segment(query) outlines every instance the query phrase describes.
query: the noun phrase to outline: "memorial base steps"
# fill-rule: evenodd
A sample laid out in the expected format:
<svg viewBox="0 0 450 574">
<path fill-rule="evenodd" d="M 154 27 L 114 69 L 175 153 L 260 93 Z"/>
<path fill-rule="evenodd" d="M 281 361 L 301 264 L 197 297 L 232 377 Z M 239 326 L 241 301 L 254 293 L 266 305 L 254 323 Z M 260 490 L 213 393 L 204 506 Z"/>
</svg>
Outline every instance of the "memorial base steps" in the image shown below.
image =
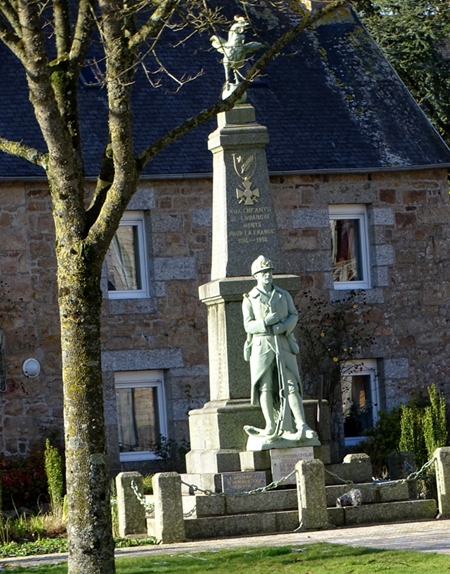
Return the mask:
<svg viewBox="0 0 450 574">
<path fill-rule="evenodd" d="M 210 496 L 202 494 L 190 495 L 183 495 L 183 509 L 186 516 L 185 521 L 186 538 L 190 540 L 287 532 L 295 531 L 299 526 L 297 488 L 294 487 L 247 495 L 235 495 L 231 494 Z M 404 483 L 391 484 L 387 482 L 371 482 L 351 485 L 362 492 L 363 502 L 362 506 L 336 507 L 336 499 L 350 489 L 347 485 L 326 485 L 329 527 L 344 527 L 368 524 L 387 523 L 426 520 L 433 520 L 437 513 L 437 505 L 435 500 L 408 499 L 408 485 Z M 149 536 L 153 535 L 153 519 L 148 519 L 147 523 Z"/>
</svg>

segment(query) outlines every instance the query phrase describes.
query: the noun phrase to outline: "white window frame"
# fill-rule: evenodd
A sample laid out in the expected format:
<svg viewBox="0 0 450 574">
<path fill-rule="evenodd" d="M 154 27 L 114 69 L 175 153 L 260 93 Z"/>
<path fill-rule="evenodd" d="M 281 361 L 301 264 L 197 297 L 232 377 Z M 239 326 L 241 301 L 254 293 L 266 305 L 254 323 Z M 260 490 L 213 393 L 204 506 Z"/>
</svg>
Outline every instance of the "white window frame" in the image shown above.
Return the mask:
<svg viewBox="0 0 450 574">
<path fill-rule="evenodd" d="M 158 413 L 160 428 L 160 434 L 167 438 L 167 425 L 166 404 L 164 384 L 164 374 L 162 370 L 153 370 L 149 371 L 135 371 L 115 372 L 115 389 L 140 388 L 148 388 L 157 387 Z M 130 452 L 120 452 L 120 462 L 154 460 L 159 458 L 154 451 L 134 451 Z"/>
<path fill-rule="evenodd" d="M 329 205 L 329 220 L 351 219 L 359 221 L 360 237 L 361 270 L 362 270 L 363 279 L 359 281 L 333 281 L 334 290 L 344 290 L 367 289 L 371 287 L 370 276 L 369 241 L 368 240 L 368 229 L 367 210 L 365 204 L 359 204 L 349 205 L 342 204 L 338 205 Z"/>
<path fill-rule="evenodd" d="M 129 211 L 124 213 L 120 222 L 119 227 L 124 226 L 136 226 L 137 230 L 137 238 L 139 254 L 139 264 L 141 284 L 141 289 L 119 290 L 108 290 L 108 299 L 126 299 L 149 298 L 149 289 L 146 242 L 144 220 L 144 213 L 139 211 Z"/>
<path fill-rule="evenodd" d="M 349 376 L 358 376 L 370 375 L 370 389 L 372 405 L 372 423 L 374 427 L 378 419 L 379 408 L 380 402 L 377 360 L 375 359 L 361 359 L 346 362 L 343 366 L 342 373 L 342 378 Z M 362 436 L 358 436 L 356 437 L 345 437 L 345 446 L 354 446 L 365 440 L 366 437 Z"/>
</svg>

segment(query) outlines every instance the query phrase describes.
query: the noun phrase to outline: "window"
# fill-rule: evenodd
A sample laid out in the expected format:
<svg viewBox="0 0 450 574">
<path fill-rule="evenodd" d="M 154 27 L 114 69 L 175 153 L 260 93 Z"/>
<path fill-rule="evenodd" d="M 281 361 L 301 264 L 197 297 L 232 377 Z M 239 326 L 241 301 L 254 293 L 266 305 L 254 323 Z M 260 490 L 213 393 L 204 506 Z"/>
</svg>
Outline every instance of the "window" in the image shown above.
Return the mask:
<svg viewBox="0 0 450 574">
<path fill-rule="evenodd" d="M 364 289 L 370 287 L 367 221 L 366 209 L 364 205 L 335 205 L 329 207 L 330 222 L 332 241 L 331 249 L 332 253 L 333 280 L 335 289 Z"/>
<path fill-rule="evenodd" d="M 341 381 L 344 423 L 345 445 L 352 446 L 357 444 L 364 439 L 362 432 L 374 426 L 378 418 L 379 402 L 379 396 L 377 370 L 376 360 L 370 359 L 364 360 L 356 360 L 346 364 Z"/>
<path fill-rule="evenodd" d="M 112 241 L 106 256 L 107 279 L 108 285 L 108 298 L 113 299 L 138 298 L 148 297 L 148 288 L 144 224 L 143 214 L 139 212 L 128 212 L 123 216 L 118 229 Z"/>
<path fill-rule="evenodd" d="M 167 431 L 163 375 L 163 371 L 130 371 L 115 373 L 115 379 L 120 457 L 120 461 L 135 461 L 152 459 L 156 457 L 153 451 L 161 436 L 167 436 Z"/>
</svg>

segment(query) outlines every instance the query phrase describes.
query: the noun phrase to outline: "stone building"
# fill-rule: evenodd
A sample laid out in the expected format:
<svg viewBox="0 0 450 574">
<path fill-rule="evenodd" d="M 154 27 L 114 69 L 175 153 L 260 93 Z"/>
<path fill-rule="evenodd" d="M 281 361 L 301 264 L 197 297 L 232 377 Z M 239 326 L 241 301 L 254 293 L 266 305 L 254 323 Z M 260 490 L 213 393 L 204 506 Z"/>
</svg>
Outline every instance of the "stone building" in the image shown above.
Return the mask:
<svg viewBox="0 0 450 574">
<path fill-rule="evenodd" d="M 368 425 L 374 422 L 378 409 L 390 409 L 434 382 L 446 392 L 450 392 L 448 377 L 450 362 L 450 306 L 449 215 L 447 175 L 450 153 L 352 12 L 344 8 L 332 19 L 301 35 L 248 91 L 248 102 L 255 107 L 257 121 L 269 128 L 267 155 L 281 247 L 285 257 L 278 272 L 299 274 L 303 289 L 332 301 L 353 289 L 364 289 L 371 309 L 368 321 L 375 341 L 360 359 L 365 369 L 353 374 L 350 400 L 370 405 Z M 103 360 L 106 411 L 112 469 L 142 468 L 154 459 L 153 446 L 161 433 L 179 443 L 188 437 L 188 411 L 202 406 L 209 398 L 206 309 L 198 299 L 198 287 L 209 280 L 211 261 L 211 218 L 212 159 L 207 148 L 207 135 L 217 127 L 211 122 L 179 140 L 149 164 L 137 193 L 130 204 L 111 248 L 104 275 Z M 53 226 L 45 175 L 24 161 L 0 154 L 0 340 L 0 451 L 8 455 L 23 454 L 42 447 L 46 436 L 62 442 L 62 397 Z M 216 99 L 222 85 L 219 56 L 209 49 L 209 38 L 199 38 L 195 63 L 205 74 L 176 93 L 168 78 L 162 78 L 163 87 L 154 91 L 138 74 L 135 103 L 137 149 Z M 40 140 L 20 74 L 11 58 L 1 47 L 0 134 L 40 147 Z M 87 66 L 80 90 L 80 106 L 85 125 L 87 190 L 92 189 L 96 167 L 106 139 L 101 123 L 106 112 L 104 89 L 89 80 L 91 71 Z M 186 43 L 164 55 L 175 71 L 185 71 L 192 58 Z M 22 365 L 28 357 L 39 360 L 41 371 L 34 379 L 23 376 Z M 279 32 L 282 21 L 259 19 L 268 39 Z"/>
</svg>

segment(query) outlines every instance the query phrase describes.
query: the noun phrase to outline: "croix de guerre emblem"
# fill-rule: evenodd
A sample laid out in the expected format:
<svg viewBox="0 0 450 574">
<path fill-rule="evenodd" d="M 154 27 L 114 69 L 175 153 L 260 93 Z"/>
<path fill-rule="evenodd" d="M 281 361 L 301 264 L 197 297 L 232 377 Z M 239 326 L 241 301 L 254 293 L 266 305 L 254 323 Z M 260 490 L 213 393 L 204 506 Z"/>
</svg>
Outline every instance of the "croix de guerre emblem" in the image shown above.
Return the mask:
<svg viewBox="0 0 450 574">
<path fill-rule="evenodd" d="M 252 205 L 258 201 L 260 196 L 259 188 L 253 188 L 253 184 L 251 180 L 256 170 L 256 155 L 251 155 L 246 158 L 242 155 L 232 154 L 234 167 L 236 173 L 242 180 L 241 186 L 236 189 L 237 198 L 239 203 L 243 203 L 245 205 Z"/>
</svg>

